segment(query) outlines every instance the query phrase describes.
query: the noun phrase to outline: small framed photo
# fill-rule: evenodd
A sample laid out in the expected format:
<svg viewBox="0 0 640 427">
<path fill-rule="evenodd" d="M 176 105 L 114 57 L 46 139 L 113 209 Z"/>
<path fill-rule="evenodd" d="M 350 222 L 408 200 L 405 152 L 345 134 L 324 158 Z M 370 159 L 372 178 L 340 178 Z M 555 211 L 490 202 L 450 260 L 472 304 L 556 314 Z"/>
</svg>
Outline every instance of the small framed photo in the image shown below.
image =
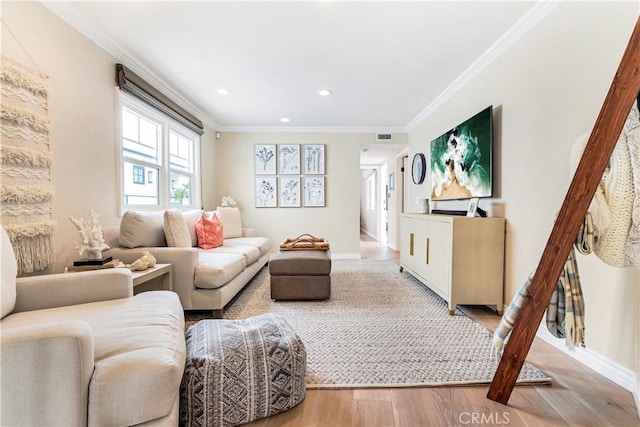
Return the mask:
<svg viewBox="0 0 640 427">
<path fill-rule="evenodd" d="M 318 145 L 304 145 L 303 158 L 304 165 L 303 166 L 304 170 L 304 174 L 317 175 L 321 175 L 325 174 L 325 144 L 320 144 Z"/>
<path fill-rule="evenodd" d="M 300 207 L 300 177 L 279 177 L 279 207 Z"/>
<path fill-rule="evenodd" d="M 467 217 L 475 217 L 476 215 L 477 207 L 478 209 L 479 198 L 471 198 L 467 212 Z"/>
<path fill-rule="evenodd" d="M 255 177 L 255 207 L 277 207 L 276 188 L 276 177 L 264 176 L 266 177 Z"/>
<path fill-rule="evenodd" d="M 255 175 L 276 175 L 276 145 L 264 145 L 256 144 L 254 148 Z"/>
<path fill-rule="evenodd" d="M 321 207 L 325 206 L 325 187 L 324 176 L 304 176 L 304 207 Z"/>
<path fill-rule="evenodd" d="M 293 144 L 289 145 L 277 145 L 278 155 L 278 166 L 279 174 L 284 175 L 300 175 L 301 172 L 300 167 L 300 144 Z"/>
</svg>

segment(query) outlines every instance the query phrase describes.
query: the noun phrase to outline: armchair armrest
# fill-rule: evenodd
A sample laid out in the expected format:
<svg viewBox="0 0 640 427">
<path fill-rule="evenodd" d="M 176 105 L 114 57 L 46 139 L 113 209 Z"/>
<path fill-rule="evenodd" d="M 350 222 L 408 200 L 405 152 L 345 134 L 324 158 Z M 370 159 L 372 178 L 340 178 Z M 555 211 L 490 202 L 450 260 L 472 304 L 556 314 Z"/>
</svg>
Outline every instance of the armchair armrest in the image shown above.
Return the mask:
<svg viewBox="0 0 640 427">
<path fill-rule="evenodd" d="M 133 295 L 132 275 L 128 269 L 118 268 L 80 272 L 34 276 L 18 278 L 16 285 L 16 303 L 14 312 L 18 312 L 57 307 L 130 297 Z"/>
<path fill-rule="evenodd" d="M 1 347 L 1 363 L 2 367 L 0 404 L 2 411 L 0 423 L 4 425 L 87 425 L 88 388 L 94 369 L 94 353 L 92 332 L 88 323 L 77 321 L 66 321 L 15 328 L 9 327 L 2 328 Z"/>
</svg>

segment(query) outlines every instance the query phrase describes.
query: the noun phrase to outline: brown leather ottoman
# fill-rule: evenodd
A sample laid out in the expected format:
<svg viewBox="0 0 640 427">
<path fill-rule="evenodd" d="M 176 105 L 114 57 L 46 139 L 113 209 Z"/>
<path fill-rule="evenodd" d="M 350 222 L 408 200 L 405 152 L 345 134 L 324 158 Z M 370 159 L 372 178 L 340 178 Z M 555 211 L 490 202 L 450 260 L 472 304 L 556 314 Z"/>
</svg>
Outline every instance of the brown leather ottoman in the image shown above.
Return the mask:
<svg viewBox="0 0 640 427">
<path fill-rule="evenodd" d="M 305 300 L 326 299 L 330 298 L 330 280 L 331 264 L 330 251 L 316 250 L 301 250 L 299 251 L 280 251 L 273 255 L 269 262 L 269 266 L 271 290 L 271 298 L 275 300 Z"/>
</svg>

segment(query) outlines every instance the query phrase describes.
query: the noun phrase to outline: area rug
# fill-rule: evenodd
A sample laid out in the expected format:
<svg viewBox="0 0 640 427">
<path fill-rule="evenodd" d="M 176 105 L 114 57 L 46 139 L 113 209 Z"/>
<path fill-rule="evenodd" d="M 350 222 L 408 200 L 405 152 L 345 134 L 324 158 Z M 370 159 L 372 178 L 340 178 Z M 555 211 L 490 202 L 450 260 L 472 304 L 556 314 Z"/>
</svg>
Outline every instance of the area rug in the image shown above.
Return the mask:
<svg viewBox="0 0 640 427">
<path fill-rule="evenodd" d="M 398 264 L 392 261 L 366 260 L 333 260 L 332 265 L 331 299 L 324 301 L 272 301 L 270 297 L 269 274 L 265 267 L 225 309 L 224 319 L 241 319 L 269 312 L 283 315 L 301 338 L 307 349 L 307 388 L 357 388 L 487 384 L 491 382 L 498 362 L 491 359 L 491 335 L 484 327 L 474 322 L 459 311 L 453 316 L 449 316 L 446 302 L 406 272 L 400 274 Z M 525 363 L 517 383 L 548 383 L 551 379 L 532 365 Z M 191 324 L 199 319 L 196 315 L 187 315 L 187 321 Z"/>
</svg>

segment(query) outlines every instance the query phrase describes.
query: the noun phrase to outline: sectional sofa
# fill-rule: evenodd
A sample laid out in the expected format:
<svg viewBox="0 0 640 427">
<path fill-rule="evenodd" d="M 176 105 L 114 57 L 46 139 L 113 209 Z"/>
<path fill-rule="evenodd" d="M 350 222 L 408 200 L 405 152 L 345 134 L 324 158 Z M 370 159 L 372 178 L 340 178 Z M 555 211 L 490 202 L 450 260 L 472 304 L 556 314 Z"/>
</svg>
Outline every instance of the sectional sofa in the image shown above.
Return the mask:
<svg viewBox="0 0 640 427">
<path fill-rule="evenodd" d="M 222 222 L 224 233 L 223 245 L 212 249 L 203 249 L 198 246 L 198 238 L 196 234 L 196 223 L 203 213 L 209 217 L 213 213 L 196 210 L 181 213 L 175 210 L 147 212 L 129 211 L 124 213 L 119 227 L 108 227 L 103 230 L 106 243 L 112 248 L 103 254 L 130 263 L 142 256 L 145 251 L 152 253 L 159 263 L 171 263 L 173 267 L 173 276 L 174 288 L 185 310 L 213 310 L 213 317 L 220 318 L 226 305 L 255 275 L 268 262 L 272 248 L 270 240 L 264 237 L 254 236 L 252 229 L 242 228 L 239 212 L 237 208 L 218 208 L 216 212 Z M 183 232 L 175 230 L 187 230 L 189 234 L 188 238 L 175 238 Z"/>
</svg>

